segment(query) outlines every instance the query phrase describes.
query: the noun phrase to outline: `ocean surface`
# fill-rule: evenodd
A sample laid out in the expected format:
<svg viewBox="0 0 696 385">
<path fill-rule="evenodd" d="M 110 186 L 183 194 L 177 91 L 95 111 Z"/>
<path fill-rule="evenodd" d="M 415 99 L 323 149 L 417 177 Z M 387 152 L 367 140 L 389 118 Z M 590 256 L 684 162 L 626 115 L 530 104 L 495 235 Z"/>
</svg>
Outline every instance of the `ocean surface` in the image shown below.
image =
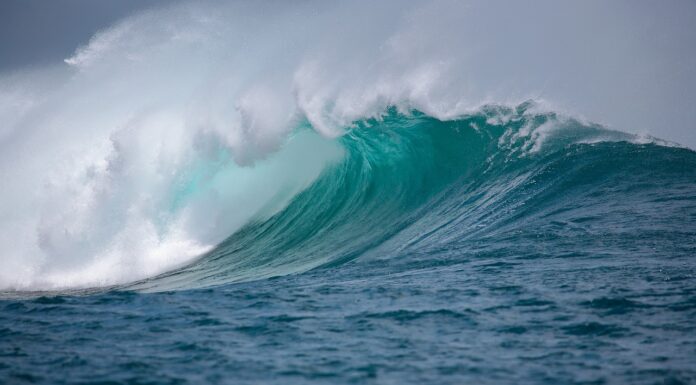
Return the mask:
<svg viewBox="0 0 696 385">
<path fill-rule="evenodd" d="M 197 259 L 135 282 L 47 289 L 10 288 L 0 293 L 0 384 L 178 384 L 189 383 L 268 384 L 688 384 L 696 382 L 696 152 L 650 137 L 637 137 L 542 109 L 534 101 L 516 105 L 488 105 L 448 121 L 414 110 L 387 109 L 379 117 L 355 121 L 337 138 L 320 137 L 308 119 L 300 119 L 284 147 L 309 152 L 326 151 L 332 161 L 304 186 L 276 196 L 242 226 Z M 211 152 L 216 155 L 198 161 L 179 174 L 161 203 L 170 212 L 207 198 L 231 163 L 225 152 Z M 260 161 L 253 169 L 261 173 L 282 151 Z M 216 227 L 214 211 L 209 211 L 211 226 Z"/>
</svg>

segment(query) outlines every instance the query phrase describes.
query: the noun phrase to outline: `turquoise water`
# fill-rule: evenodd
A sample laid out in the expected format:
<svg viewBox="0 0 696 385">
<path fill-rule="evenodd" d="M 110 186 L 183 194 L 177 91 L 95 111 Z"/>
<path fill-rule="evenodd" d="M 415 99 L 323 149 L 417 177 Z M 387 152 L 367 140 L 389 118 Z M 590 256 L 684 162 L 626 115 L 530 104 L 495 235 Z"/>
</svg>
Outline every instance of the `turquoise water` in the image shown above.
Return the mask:
<svg viewBox="0 0 696 385">
<path fill-rule="evenodd" d="M 650 138 L 640 138 L 541 110 L 531 102 L 514 107 L 488 106 L 453 121 L 440 121 L 417 111 L 405 113 L 390 108 L 381 118 L 356 122 L 333 142 L 343 155 L 283 208 L 272 215 L 256 217 L 208 253 L 189 264 L 159 276 L 120 286 L 59 292 L 5 292 L 0 303 L 0 383 L 171 384 L 194 382 L 245 383 L 478 383 L 696 383 L 696 186 L 696 152 Z M 173 211 L 200 189 L 201 164 L 165 205 Z M 308 122 L 299 123 L 293 140 L 317 136 Z"/>
</svg>

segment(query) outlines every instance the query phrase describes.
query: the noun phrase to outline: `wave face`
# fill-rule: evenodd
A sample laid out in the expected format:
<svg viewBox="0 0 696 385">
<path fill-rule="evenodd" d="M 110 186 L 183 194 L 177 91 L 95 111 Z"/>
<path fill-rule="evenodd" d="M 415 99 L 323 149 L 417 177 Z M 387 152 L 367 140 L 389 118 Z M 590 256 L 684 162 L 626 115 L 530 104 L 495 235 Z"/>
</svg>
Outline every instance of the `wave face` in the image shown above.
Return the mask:
<svg viewBox="0 0 696 385">
<path fill-rule="evenodd" d="M 696 152 L 653 142 L 639 143 L 635 137 L 539 110 L 531 101 L 516 107 L 488 106 L 474 114 L 444 122 L 416 111 L 405 114 L 392 108 L 380 118 L 358 121 L 347 134 L 337 139 L 344 154 L 341 160 L 327 168 L 312 185 L 293 198 L 286 208 L 268 218 L 253 220 L 190 266 L 131 286 L 146 290 L 201 287 L 296 273 L 319 267 L 332 268 L 353 261 L 388 260 L 395 264 L 456 262 L 463 255 L 493 254 L 537 257 L 541 254 L 578 255 L 652 252 L 652 243 L 671 242 L 684 253 L 693 253 L 696 244 Z M 298 132 L 311 129 L 307 123 Z"/>
</svg>

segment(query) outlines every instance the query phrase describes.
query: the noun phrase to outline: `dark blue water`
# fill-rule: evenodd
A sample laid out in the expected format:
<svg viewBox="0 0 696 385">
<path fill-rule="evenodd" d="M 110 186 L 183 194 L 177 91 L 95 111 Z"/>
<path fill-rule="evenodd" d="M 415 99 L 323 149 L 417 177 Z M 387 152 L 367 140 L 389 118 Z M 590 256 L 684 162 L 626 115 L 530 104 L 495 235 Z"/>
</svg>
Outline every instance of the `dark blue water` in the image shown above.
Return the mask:
<svg viewBox="0 0 696 385">
<path fill-rule="evenodd" d="M 638 141 L 631 136 L 547 113 L 532 113 L 523 105 L 515 108 L 489 107 L 456 121 L 442 122 L 419 113 L 405 116 L 390 110 L 382 120 L 360 122 L 339 140 L 347 155 L 273 218 L 253 221 L 198 261 L 172 272 L 127 286 L 52 293 L 3 293 L 0 302 L 0 383 L 162 384 L 197 383 L 257 384 L 350 383 L 404 384 L 581 383 L 696 384 L 696 153 L 687 149 Z"/>
</svg>

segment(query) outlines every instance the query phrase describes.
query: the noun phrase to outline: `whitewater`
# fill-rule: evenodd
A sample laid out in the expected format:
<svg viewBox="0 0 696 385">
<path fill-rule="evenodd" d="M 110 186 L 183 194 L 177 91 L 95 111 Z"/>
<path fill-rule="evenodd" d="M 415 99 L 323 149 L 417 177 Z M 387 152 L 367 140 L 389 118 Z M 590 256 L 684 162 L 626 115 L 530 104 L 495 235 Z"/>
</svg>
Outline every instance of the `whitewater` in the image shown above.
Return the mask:
<svg viewBox="0 0 696 385">
<path fill-rule="evenodd" d="M 696 161 L 692 89 L 696 89 L 696 55 L 664 45 L 656 31 L 669 35 L 675 48 L 696 40 L 695 29 L 683 26 L 695 8 L 681 2 L 664 9 L 642 3 L 542 2 L 533 7 L 512 2 L 306 2 L 179 2 L 140 11 L 98 32 L 62 62 L 0 72 L 0 382 L 27 383 L 310 383 L 689 383 L 696 380 L 691 362 L 695 352 L 696 280 Z"/>
</svg>

